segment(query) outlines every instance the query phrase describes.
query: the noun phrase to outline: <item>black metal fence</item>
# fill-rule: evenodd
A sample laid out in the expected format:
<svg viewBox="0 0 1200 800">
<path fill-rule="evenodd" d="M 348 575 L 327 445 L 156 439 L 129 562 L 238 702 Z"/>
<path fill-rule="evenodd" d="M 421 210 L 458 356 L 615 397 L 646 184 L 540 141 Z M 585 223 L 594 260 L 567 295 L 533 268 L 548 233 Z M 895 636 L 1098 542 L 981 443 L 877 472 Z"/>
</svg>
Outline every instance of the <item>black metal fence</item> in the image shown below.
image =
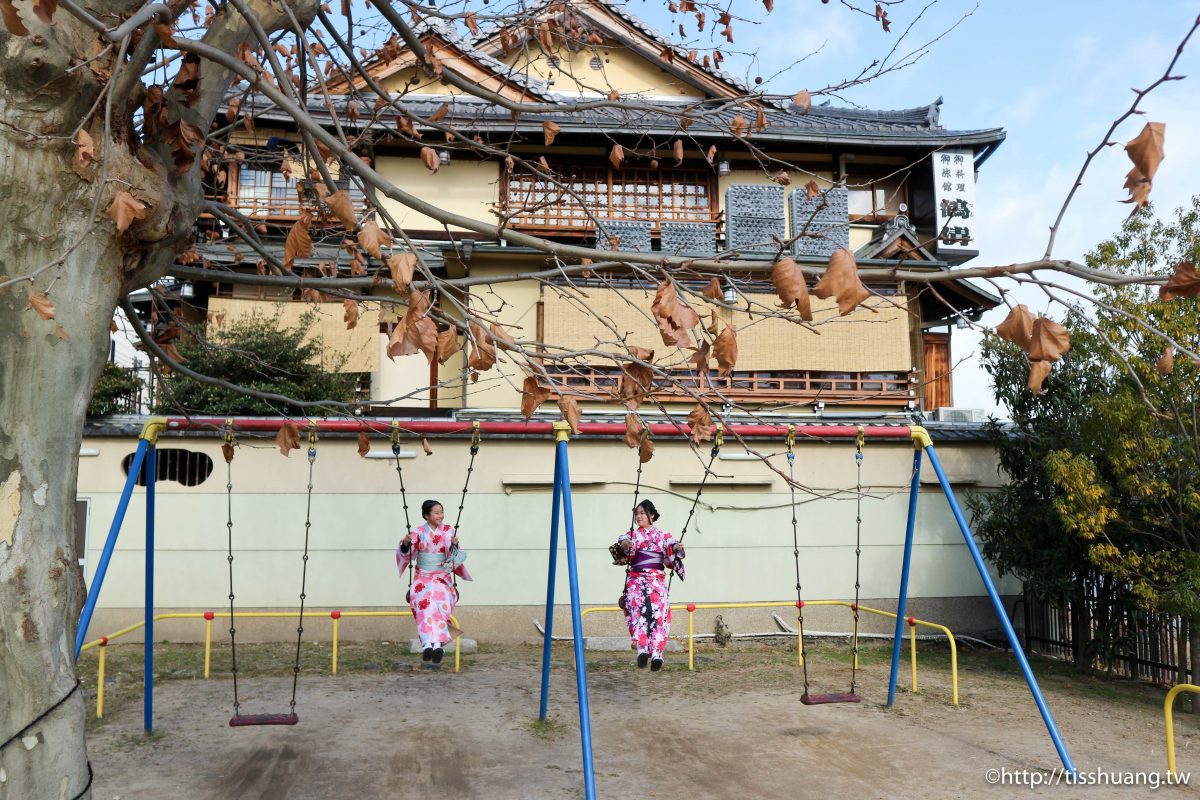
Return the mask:
<svg viewBox="0 0 1200 800">
<path fill-rule="evenodd" d="M 1093 666 L 1116 676 L 1145 680 L 1160 684 L 1172 684 L 1191 681 L 1187 625 L 1181 618 L 1139 609 L 1119 592 L 1105 586 L 1099 581 L 1090 581 L 1085 592 L 1086 616 L 1093 653 Z M 1026 594 L 1024 601 L 1024 645 L 1027 650 L 1069 660 L 1076 659 L 1077 648 L 1086 644 L 1074 642 L 1073 617 L 1078 611 L 1073 602 L 1063 606 L 1048 604 Z"/>
</svg>

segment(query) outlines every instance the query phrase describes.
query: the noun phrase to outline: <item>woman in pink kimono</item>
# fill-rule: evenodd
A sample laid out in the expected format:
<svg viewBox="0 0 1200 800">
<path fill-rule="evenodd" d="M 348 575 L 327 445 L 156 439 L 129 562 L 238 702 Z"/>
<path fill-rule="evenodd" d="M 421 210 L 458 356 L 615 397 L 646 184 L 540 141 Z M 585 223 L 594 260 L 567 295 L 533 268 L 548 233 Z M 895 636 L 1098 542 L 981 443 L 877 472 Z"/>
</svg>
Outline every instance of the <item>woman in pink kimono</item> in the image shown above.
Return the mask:
<svg viewBox="0 0 1200 800">
<path fill-rule="evenodd" d="M 458 598 L 453 582 L 452 573 L 466 580 L 472 580 L 464 565 L 467 554 L 458 548 L 458 537 L 453 527 L 443 524 L 444 510 L 441 504 L 433 500 L 425 500 L 421 509 L 425 523 L 409 532 L 400 542 L 396 555 L 397 564 L 402 578 L 406 569 L 411 565 L 415 566 L 407 599 L 412 609 L 423 651 L 422 660 L 440 664 L 444 654 L 443 646 L 451 640 L 450 619 Z"/>
<path fill-rule="evenodd" d="M 626 582 L 621 601 L 637 658 L 638 668 L 645 668 L 649 662 L 652 671 L 659 671 L 663 665 L 663 655 L 671 623 L 671 612 L 666 580 L 666 570 L 671 570 L 683 580 L 684 572 L 682 560 L 685 555 L 684 549 L 673 536 L 654 525 L 659 516 L 652 501 L 644 500 L 634 510 L 634 523 L 630 531 L 622 534 L 611 549 L 615 563 L 628 565 Z"/>
</svg>

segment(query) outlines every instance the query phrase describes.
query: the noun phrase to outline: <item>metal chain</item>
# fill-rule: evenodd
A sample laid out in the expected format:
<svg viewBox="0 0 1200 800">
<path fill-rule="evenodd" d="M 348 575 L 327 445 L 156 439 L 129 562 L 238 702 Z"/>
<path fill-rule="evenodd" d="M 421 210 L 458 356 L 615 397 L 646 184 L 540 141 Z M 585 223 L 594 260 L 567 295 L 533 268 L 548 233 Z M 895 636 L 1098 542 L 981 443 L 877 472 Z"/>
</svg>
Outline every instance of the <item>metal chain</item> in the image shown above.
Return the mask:
<svg viewBox="0 0 1200 800">
<path fill-rule="evenodd" d="M 809 691 L 808 660 L 806 656 L 803 632 L 803 607 L 798 540 L 798 523 L 796 513 L 794 467 L 795 455 L 794 451 L 795 435 L 795 425 L 789 425 L 787 458 L 789 466 L 789 486 L 791 497 L 791 504 L 795 569 L 796 579 L 795 585 L 797 601 L 796 600 L 800 658 L 803 674 L 803 696 L 807 698 Z"/>
<path fill-rule="evenodd" d="M 309 558 L 308 554 L 311 525 L 311 513 L 314 466 L 317 453 L 318 429 L 315 421 L 310 421 L 308 436 L 308 460 L 309 466 L 307 492 L 304 547 L 302 559 L 302 575 L 298 624 L 296 654 L 293 669 L 293 689 L 289 707 L 292 714 L 295 714 L 296 699 L 300 669 L 301 647 L 304 629 L 303 625 L 306 596 L 306 575 Z"/>
<path fill-rule="evenodd" d="M 861 424 L 858 428 L 855 457 L 857 474 L 856 491 L 856 506 L 855 595 L 854 603 L 852 607 L 853 614 L 852 643 L 851 651 L 852 659 L 852 670 L 850 688 L 850 694 L 855 694 L 859 651 L 858 632 L 860 614 L 859 610 L 860 590 L 861 543 L 862 518 L 861 514 L 862 500 L 862 477 L 863 451 L 865 440 L 865 429 Z"/>
<path fill-rule="evenodd" d="M 405 536 L 411 532 L 411 525 L 405 487 L 400 459 L 401 446 L 400 441 L 400 430 L 398 422 L 392 422 L 391 445 L 400 487 L 405 524 Z M 410 590 L 413 580 L 413 563 L 414 559 L 410 559 L 408 574 L 408 583 Z"/>
<path fill-rule="evenodd" d="M 631 549 L 632 547 L 632 537 L 634 529 L 636 525 L 636 510 L 639 502 L 640 490 L 640 485 L 644 463 L 641 459 L 641 452 L 639 447 L 638 454 L 638 465 L 635 484 L 633 509 L 631 512 L 631 524 L 628 532 L 631 539 Z M 622 585 L 622 598 L 627 597 L 627 590 L 631 569 L 632 559 L 628 559 L 626 563 L 625 581 Z M 641 435 L 643 438 L 648 436 L 647 430 L 643 429 Z"/>
<path fill-rule="evenodd" d="M 476 420 L 473 424 L 473 430 L 470 451 L 470 458 L 454 526 L 454 535 L 457 536 L 470 481 L 473 470 L 473 466 L 481 445 L 480 423 Z M 457 587 L 457 574 L 451 569 L 452 584 L 457 599 L 458 592 Z"/>
<path fill-rule="evenodd" d="M 228 549 L 227 558 L 229 574 L 229 592 L 228 597 L 230 606 L 229 629 L 231 645 L 231 672 L 233 683 L 234 716 L 238 715 L 240 707 L 238 689 L 238 672 L 236 658 L 236 642 L 234 576 L 233 534 L 232 505 L 232 460 L 227 460 L 227 541 Z M 232 448 L 235 444 L 233 433 L 233 420 L 226 421 L 225 444 Z"/>
<path fill-rule="evenodd" d="M 677 544 L 682 543 L 699 502 L 707 480 L 712 472 L 712 466 L 723 444 L 723 426 L 718 424 L 710 454 L 710 459 L 707 466 L 683 527 Z M 669 592 L 673 579 L 674 571 L 668 577 L 668 584 L 667 588 Z"/>
</svg>

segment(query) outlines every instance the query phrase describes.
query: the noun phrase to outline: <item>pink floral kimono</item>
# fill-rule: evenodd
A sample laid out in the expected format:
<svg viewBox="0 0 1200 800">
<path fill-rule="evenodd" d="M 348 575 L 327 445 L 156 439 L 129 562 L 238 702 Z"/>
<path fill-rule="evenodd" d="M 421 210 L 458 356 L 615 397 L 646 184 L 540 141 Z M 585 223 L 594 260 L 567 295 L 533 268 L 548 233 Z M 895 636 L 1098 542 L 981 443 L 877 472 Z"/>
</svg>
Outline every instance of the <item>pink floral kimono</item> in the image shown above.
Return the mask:
<svg viewBox="0 0 1200 800">
<path fill-rule="evenodd" d="M 423 647 L 440 647 L 451 641 L 450 618 L 457 601 L 451 573 L 465 580 L 472 580 L 464 565 L 466 553 L 450 543 L 456 532 L 452 526 L 442 525 L 435 530 L 427 523 L 411 530 L 412 545 L 407 552 L 402 551 L 403 541 L 396 551 L 396 560 L 402 580 L 411 561 L 415 568 L 408 599 L 413 612 L 418 634 Z"/>
<path fill-rule="evenodd" d="M 682 580 L 684 576 L 682 559 L 677 559 L 674 554 L 675 538 L 670 534 L 653 526 L 622 533 L 618 538 L 618 544 L 631 539 L 632 549 L 629 555 L 629 569 L 623 597 L 626 620 L 633 644 L 638 654 L 647 653 L 654 659 L 661 659 L 668 638 L 672 616 L 665 577 L 667 569 L 674 571 Z"/>
</svg>

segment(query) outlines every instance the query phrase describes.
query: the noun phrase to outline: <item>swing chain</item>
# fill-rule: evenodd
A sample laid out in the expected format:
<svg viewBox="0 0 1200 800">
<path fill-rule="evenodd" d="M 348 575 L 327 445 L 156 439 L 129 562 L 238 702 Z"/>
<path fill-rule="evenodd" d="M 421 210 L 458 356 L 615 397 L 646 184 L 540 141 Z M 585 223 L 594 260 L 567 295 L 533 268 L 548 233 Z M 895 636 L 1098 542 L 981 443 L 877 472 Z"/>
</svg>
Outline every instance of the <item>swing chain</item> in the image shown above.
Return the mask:
<svg viewBox="0 0 1200 800">
<path fill-rule="evenodd" d="M 481 423 L 477 420 L 472 423 L 472 434 L 470 450 L 470 457 L 463 489 L 454 526 L 454 534 L 457 536 L 461 519 L 475 460 L 480 448 L 481 440 Z M 451 574 L 453 587 L 457 598 L 457 575 L 452 569 Z M 410 583 L 411 581 L 411 570 L 410 572 Z"/>
<path fill-rule="evenodd" d="M 227 538 L 228 550 L 227 559 L 229 574 L 229 591 L 228 598 L 230 605 L 229 629 L 231 648 L 231 671 L 233 686 L 233 701 L 235 717 L 239 712 L 240 706 L 237 681 L 236 642 L 233 540 L 232 499 L 232 461 L 227 459 L 227 481 L 226 485 L 227 499 Z M 231 448 L 236 444 L 233 431 L 234 422 L 232 418 L 227 418 L 225 425 L 224 443 Z"/>
<path fill-rule="evenodd" d="M 789 467 L 789 488 L 791 499 L 791 504 L 793 536 L 793 550 L 795 566 L 797 599 L 796 603 L 800 657 L 803 674 L 803 697 L 807 697 L 809 693 L 808 660 L 806 656 L 803 633 L 803 607 L 798 540 L 798 523 L 796 511 L 794 469 L 795 455 L 794 451 L 795 437 L 795 425 L 789 425 L 787 444 L 788 449 L 787 456 Z"/>
<path fill-rule="evenodd" d="M 405 487 L 400 459 L 401 448 L 400 441 L 400 429 L 398 421 L 393 421 L 391 427 L 391 447 L 395 462 L 396 469 L 399 481 L 403 512 L 405 519 L 405 536 L 411 531 L 411 525 Z M 413 563 L 414 559 L 410 559 L 408 574 L 408 582 L 410 591 L 413 580 Z"/>
<path fill-rule="evenodd" d="M 723 444 L 723 435 L 724 427 L 722 423 L 717 423 L 713 446 L 710 452 L 710 458 L 688 514 L 680 534 L 678 545 L 682 543 L 699 502 L 708 478 L 712 472 L 712 466 Z M 669 590 L 673 581 L 674 571 L 668 577 L 667 585 Z"/>
<path fill-rule="evenodd" d="M 855 599 L 852 608 L 853 615 L 852 622 L 852 668 L 850 690 L 851 695 L 855 693 L 859 650 L 858 628 L 859 624 L 861 545 L 862 518 L 861 514 L 862 504 L 862 467 L 864 454 L 865 436 L 865 428 L 860 424 L 857 429 L 855 460 L 856 464 L 856 528 L 855 569 Z"/>
<path fill-rule="evenodd" d="M 309 551 L 314 466 L 317 452 L 318 428 L 316 420 L 310 420 L 308 434 L 308 459 L 309 467 L 307 489 L 304 548 L 302 559 L 302 575 L 297 635 L 296 655 L 293 667 L 293 688 L 290 704 L 291 713 L 295 714 L 296 699 L 300 669 L 301 649 L 304 628 L 303 624 L 306 596 L 306 580 Z"/>
</svg>

